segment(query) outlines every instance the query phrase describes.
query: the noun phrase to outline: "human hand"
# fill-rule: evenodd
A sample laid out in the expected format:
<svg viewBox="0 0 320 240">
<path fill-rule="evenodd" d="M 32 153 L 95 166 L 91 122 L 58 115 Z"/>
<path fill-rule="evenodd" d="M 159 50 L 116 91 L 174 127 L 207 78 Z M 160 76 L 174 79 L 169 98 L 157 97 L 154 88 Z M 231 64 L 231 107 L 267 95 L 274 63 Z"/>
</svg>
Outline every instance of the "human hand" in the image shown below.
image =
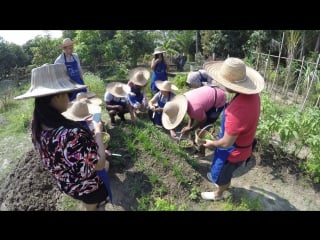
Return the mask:
<svg viewBox="0 0 320 240">
<path fill-rule="evenodd" d="M 136 102 L 133 106 L 133 107 L 138 109 L 141 108 L 141 104 L 138 102 Z"/>
<path fill-rule="evenodd" d="M 106 148 L 105 152 L 106 156 L 111 156 L 112 153 L 108 150 Z"/>
<path fill-rule="evenodd" d="M 186 126 L 182 128 L 181 133 L 184 134 L 188 133 L 191 129 L 190 127 Z"/>
<path fill-rule="evenodd" d="M 161 113 L 163 110 L 163 108 L 157 107 L 156 109 L 155 107 L 155 112 Z"/>
<path fill-rule="evenodd" d="M 94 129 L 94 132 L 97 133 L 102 132 L 103 131 L 103 127 L 104 125 L 101 121 L 97 122 L 96 121 L 92 121 Z"/>
<path fill-rule="evenodd" d="M 215 148 L 214 142 L 215 141 L 206 139 L 202 141 L 204 141 L 204 143 L 202 145 L 207 148 L 213 149 L 214 148 Z"/>
</svg>

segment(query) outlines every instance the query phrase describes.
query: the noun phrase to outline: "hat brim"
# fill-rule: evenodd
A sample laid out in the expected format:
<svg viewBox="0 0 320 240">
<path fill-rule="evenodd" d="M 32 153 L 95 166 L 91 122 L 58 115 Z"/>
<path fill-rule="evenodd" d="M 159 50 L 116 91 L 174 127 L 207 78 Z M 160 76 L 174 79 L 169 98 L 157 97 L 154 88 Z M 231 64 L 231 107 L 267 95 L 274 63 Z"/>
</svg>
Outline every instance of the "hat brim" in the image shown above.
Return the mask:
<svg viewBox="0 0 320 240">
<path fill-rule="evenodd" d="M 141 86 L 143 86 L 147 84 L 147 80 L 150 78 L 150 74 L 149 70 L 143 67 L 139 67 L 132 69 L 129 73 L 129 80 L 131 81 L 135 84 Z M 135 73 L 139 72 L 137 71 L 141 71 L 143 73 L 145 80 L 144 82 L 137 82 L 135 78 L 134 77 Z"/>
<path fill-rule="evenodd" d="M 99 98 L 83 98 L 79 100 L 85 101 L 88 105 L 96 105 L 98 106 L 102 104 L 102 100 Z M 71 101 L 74 102 L 78 100 L 73 100 L 75 101 Z"/>
<path fill-rule="evenodd" d="M 87 92 L 86 93 L 86 97 L 88 98 L 92 98 L 96 96 L 96 93 L 89 91 Z"/>
<path fill-rule="evenodd" d="M 178 90 L 178 89 L 175 85 L 171 83 L 171 89 L 169 90 L 163 88 L 163 83 L 166 81 L 160 80 L 156 80 L 155 83 L 156 87 L 160 90 L 165 91 L 169 91 L 169 92 Z"/>
<path fill-rule="evenodd" d="M 73 112 L 69 111 L 71 110 L 71 108 L 75 102 L 74 100 L 73 102 L 69 102 L 68 109 L 64 112 L 61 114 L 63 115 L 67 118 L 76 121 L 82 121 L 87 120 L 92 117 L 94 113 L 101 113 L 101 107 L 97 105 L 93 104 L 89 104 L 87 103 L 89 113 L 88 115 L 81 118 L 71 113 Z"/>
<path fill-rule="evenodd" d="M 72 114 L 71 112 L 65 111 L 67 112 L 63 112 L 62 115 L 68 119 L 75 121 L 83 121 L 87 120 L 94 115 L 90 113 L 90 114 L 86 116 L 81 118 Z"/>
<path fill-rule="evenodd" d="M 108 84 L 106 88 L 106 91 L 112 94 L 113 96 L 121 98 L 121 97 L 125 97 L 129 94 L 130 90 L 130 87 L 126 84 L 119 82 L 112 82 Z M 123 92 L 121 93 L 116 92 L 115 89 L 116 85 L 120 85 L 119 84 L 122 86 Z"/>
<path fill-rule="evenodd" d="M 176 128 L 182 121 L 187 111 L 188 102 L 187 101 L 186 97 L 183 95 L 176 95 L 174 98 L 165 104 L 162 115 L 162 124 L 164 128 L 170 130 Z M 179 108 L 177 115 L 171 118 L 165 113 L 165 108 L 169 107 L 170 104 L 176 104 L 180 107 Z"/>
<path fill-rule="evenodd" d="M 152 54 L 154 55 L 164 53 L 167 51 L 156 51 Z"/>
<path fill-rule="evenodd" d="M 260 93 L 264 88 L 264 78 L 260 75 L 261 74 L 252 68 L 247 66 L 246 67 L 246 79 L 243 81 L 235 83 L 229 81 L 221 76 L 219 71 L 223 63 L 223 61 L 219 61 L 215 62 L 209 62 L 204 64 L 204 68 L 213 79 L 217 82 L 224 86 L 225 88 L 233 90 L 233 91 L 245 94 L 253 94 Z"/>
<path fill-rule="evenodd" d="M 26 93 L 18 96 L 13 99 L 18 100 L 30 98 L 44 97 L 45 96 L 54 95 L 59 93 L 63 93 L 74 92 L 74 91 L 82 89 L 87 88 L 87 85 L 84 85 L 74 84 L 74 87 L 72 88 L 56 89 L 52 89 L 43 87 L 39 87 L 35 89 L 30 88 Z"/>
</svg>

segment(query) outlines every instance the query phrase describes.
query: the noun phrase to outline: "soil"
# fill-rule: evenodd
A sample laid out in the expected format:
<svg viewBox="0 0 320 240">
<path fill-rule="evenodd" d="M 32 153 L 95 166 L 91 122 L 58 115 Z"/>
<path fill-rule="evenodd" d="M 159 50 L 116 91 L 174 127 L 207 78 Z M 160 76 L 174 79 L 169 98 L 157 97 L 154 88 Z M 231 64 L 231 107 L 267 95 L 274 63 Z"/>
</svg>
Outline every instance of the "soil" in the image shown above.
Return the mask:
<svg viewBox="0 0 320 240">
<path fill-rule="evenodd" d="M 127 149 L 118 147 L 114 152 L 120 153 L 123 157 L 110 157 L 110 180 L 113 193 L 113 205 L 108 205 L 107 210 L 116 211 L 122 211 L 145 210 L 138 207 L 142 205 L 141 199 L 147 199 L 147 196 L 157 194 L 163 198 L 169 199 L 174 196 L 174 204 L 180 207 L 179 210 L 194 210 L 199 211 L 224 210 L 223 205 L 229 200 L 236 204 L 243 198 L 258 199 L 264 211 L 303 211 L 320 210 L 320 185 L 311 183 L 300 171 L 297 165 L 303 161 L 287 154 L 280 154 L 271 145 L 264 149 L 258 142 L 257 147 L 247 166 L 242 166 L 235 172 L 231 186 L 224 194 L 225 200 L 217 202 L 200 200 L 200 191 L 196 192 L 197 197 L 191 199 L 190 192 L 195 187 L 201 191 L 213 191 L 216 187 L 206 179 L 206 175 L 210 168 L 212 156 L 212 151 L 206 150 L 206 154 L 203 158 L 193 154 L 193 150 L 188 149 L 189 155 L 197 165 L 163 148 L 159 150 L 166 154 L 170 167 L 165 167 L 157 162 L 147 151 L 143 151 L 137 143 L 136 156 L 130 156 Z M 64 195 L 58 190 L 52 178 L 42 165 L 36 152 L 32 150 L 25 154 L 24 158 L 20 159 L 13 170 L 2 184 L 0 192 L 0 210 L 13 211 L 32 211 L 36 210 L 51 211 L 60 211 L 59 204 Z M 120 127 L 124 131 L 128 131 L 128 124 L 109 129 L 111 139 L 119 134 Z M 174 171 L 174 166 L 179 166 L 187 181 L 178 181 Z M 155 173 L 160 178 L 157 182 L 152 184 L 150 178 L 150 172 Z M 160 189 L 164 189 L 162 193 L 156 192 Z M 187 182 L 192 178 L 191 186 Z"/>
</svg>

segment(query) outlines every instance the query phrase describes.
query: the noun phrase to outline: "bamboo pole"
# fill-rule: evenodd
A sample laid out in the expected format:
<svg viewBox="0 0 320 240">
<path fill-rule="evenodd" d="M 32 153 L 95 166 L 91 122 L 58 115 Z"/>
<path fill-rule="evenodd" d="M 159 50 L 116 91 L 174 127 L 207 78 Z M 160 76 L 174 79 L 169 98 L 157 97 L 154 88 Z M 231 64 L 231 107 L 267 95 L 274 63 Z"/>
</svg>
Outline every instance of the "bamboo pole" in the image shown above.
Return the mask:
<svg viewBox="0 0 320 240">
<path fill-rule="evenodd" d="M 316 73 L 314 73 L 312 76 L 311 82 L 309 88 L 308 87 L 307 93 L 304 100 L 302 105 L 300 109 L 301 112 L 304 108 L 306 102 L 309 96 L 313 83 L 314 80 L 316 76 Z M 320 55 L 319 53 L 317 60 L 315 68 L 315 72 L 316 72 L 316 70 L 318 67 L 320 56 Z"/>
<path fill-rule="evenodd" d="M 287 95 L 289 84 L 289 79 L 291 70 L 291 66 L 293 58 L 290 58 L 289 64 L 288 67 L 286 79 L 282 90 L 282 94 L 285 94 L 286 97 Z"/>
<path fill-rule="evenodd" d="M 258 66 L 259 68 L 259 61 L 260 55 L 260 51 L 257 51 L 257 58 L 256 65 L 255 69 L 258 71 L 259 71 Z"/>
<path fill-rule="evenodd" d="M 271 91 L 273 91 L 274 85 L 276 79 L 278 74 L 278 70 L 280 62 L 281 54 L 283 45 L 285 32 L 283 32 L 282 40 L 281 43 L 279 53 L 278 60 L 276 68 L 276 71 L 273 81 L 271 88 Z"/>
<path fill-rule="evenodd" d="M 320 98 L 320 96 L 318 96 L 315 106 L 316 108 L 318 106 Z"/>
<path fill-rule="evenodd" d="M 305 56 L 303 56 L 300 70 L 298 78 L 294 91 L 294 95 L 293 98 L 294 96 L 294 101 L 297 101 L 298 93 L 299 86 L 301 82 L 301 77 L 304 64 L 304 62 Z"/>
<path fill-rule="evenodd" d="M 270 49 L 269 52 L 266 62 L 264 72 L 264 76 L 266 84 L 266 89 L 268 89 L 268 83 L 267 76 L 267 72 L 269 61 L 270 53 Z"/>
</svg>

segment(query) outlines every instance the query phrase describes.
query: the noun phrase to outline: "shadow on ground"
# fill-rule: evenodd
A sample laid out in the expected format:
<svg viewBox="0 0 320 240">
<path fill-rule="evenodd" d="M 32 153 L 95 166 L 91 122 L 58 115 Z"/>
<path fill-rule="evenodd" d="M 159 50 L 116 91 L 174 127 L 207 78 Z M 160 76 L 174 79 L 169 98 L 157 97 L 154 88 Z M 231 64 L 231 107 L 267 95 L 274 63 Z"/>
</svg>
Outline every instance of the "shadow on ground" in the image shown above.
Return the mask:
<svg viewBox="0 0 320 240">
<path fill-rule="evenodd" d="M 263 211 L 298 211 L 288 200 L 284 199 L 273 193 L 264 189 L 259 188 L 252 186 L 248 188 L 250 189 L 243 188 L 233 187 L 228 190 L 231 194 L 231 201 L 234 202 L 241 202 L 241 198 L 243 198 L 250 199 L 252 203 L 254 200 L 258 200 L 258 201 L 261 205 Z"/>
</svg>

